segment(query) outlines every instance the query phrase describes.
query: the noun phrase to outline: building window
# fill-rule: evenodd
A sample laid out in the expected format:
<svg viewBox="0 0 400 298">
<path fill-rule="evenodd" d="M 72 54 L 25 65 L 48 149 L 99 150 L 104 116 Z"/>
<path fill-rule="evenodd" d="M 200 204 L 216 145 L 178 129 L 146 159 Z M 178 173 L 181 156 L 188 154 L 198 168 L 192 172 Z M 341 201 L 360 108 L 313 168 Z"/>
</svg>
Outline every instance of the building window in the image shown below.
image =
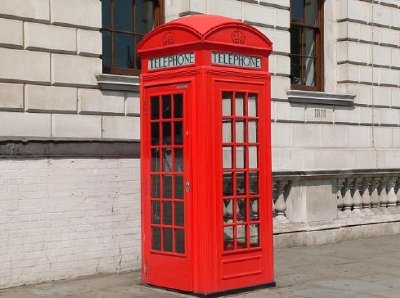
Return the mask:
<svg viewBox="0 0 400 298">
<path fill-rule="evenodd" d="M 137 53 L 137 48 L 138 44 L 145 35 L 155 27 L 161 24 L 163 19 L 163 0 L 102 0 L 102 15 L 103 53 L 102 57 L 103 63 L 103 73 L 127 75 L 138 75 L 141 68 L 140 59 Z"/>
<path fill-rule="evenodd" d="M 290 55 L 291 61 L 291 74 L 290 74 L 292 89 L 323 91 L 323 0 L 291 0 L 291 26 L 290 30 L 291 38 L 291 51 Z"/>
</svg>

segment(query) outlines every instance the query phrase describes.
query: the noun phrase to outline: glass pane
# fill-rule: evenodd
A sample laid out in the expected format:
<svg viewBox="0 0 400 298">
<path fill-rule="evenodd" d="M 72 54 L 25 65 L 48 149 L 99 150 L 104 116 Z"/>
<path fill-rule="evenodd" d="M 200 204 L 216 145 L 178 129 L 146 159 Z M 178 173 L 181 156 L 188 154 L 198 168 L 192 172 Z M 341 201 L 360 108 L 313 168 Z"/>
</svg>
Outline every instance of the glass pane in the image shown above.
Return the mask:
<svg viewBox="0 0 400 298">
<path fill-rule="evenodd" d="M 243 172 L 237 172 L 236 175 L 236 194 L 241 195 L 246 193 L 246 188 L 245 173 Z"/>
<path fill-rule="evenodd" d="M 163 250 L 167 252 L 172 252 L 172 229 L 170 228 L 163 228 Z"/>
<path fill-rule="evenodd" d="M 300 85 L 302 84 L 301 77 L 301 57 L 297 56 L 292 56 L 291 59 L 291 74 L 290 76 L 292 85 Z"/>
<path fill-rule="evenodd" d="M 151 99 L 151 118 L 152 120 L 157 119 L 159 119 L 159 97 L 157 96 L 152 96 Z"/>
<path fill-rule="evenodd" d="M 249 187 L 250 195 L 253 195 L 258 194 L 258 173 L 256 172 L 253 172 L 249 173 Z"/>
<path fill-rule="evenodd" d="M 294 54 L 301 55 L 302 42 L 301 39 L 301 27 L 293 26 L 290 28 L 291 46 L 291 54 Z"/>
<path fill-rule="evenodd" d="M 248 96 L 248 116 L 251 117 L 256 117 L 257 115 L 257 98 L 258 98 L 257 94 L 250 93 Z"/>
<path fill-rule="evenodd" d="M 254 224 L 250 225 L 250 247 L 258 247 L 259 245 L 259 224 Z"/>
<path fill-rule="evenodd" d="M 317 25 L 318 23 L 318 0 L 306 0 L 305 3 L 305 11 L 306 9 L 305 18 L 305 23 L 311 25 Z"/>
<path fill-rule="evenodd" d="M 160 211 L 160 202 L 158 201 L 152 201 L 152 223 L 155 224 L 159 224 L 160 222 L 160 216 L 161 218 Z"/>
<path fill-rule="evenodd" d="M 238 225 L 237 228 L 237 248 L 246 248 L 247 246 L 246 228 L 246 225 Z"/>
<path fill-rule="evenodd" d="M 237 121 L 236 124 L 236 143 L 243 143 L 245 140 L 244 126 L 244 122 L 242 121 Z"/>
<path fill-rule="evenodd" d="M 233 236 L 233 226 L 227 226 L 229 227 L 224 227 L 224 233 L 223 237 L 224 241 L 224 249 L 225 251 L 232 250 L 234 249 Z"/>
<path fill-rule="evenodd" d="M 250 220 L 253 221 L 257 221 L 259 218 L 259 214 L 258 199 L 251 199 L 250 202 Z"/>
<path fill-rule="evenodd" d="M 232 223 L 233 221 L 233 200 L 224 200 L 223 203 L 223 217 L 224 223 Z"/>
<path fill-rule="evenodd" d="M 111 11 L 110 0 L 103 0 L 102 3 L 102 22 L 103 28 L 107 28 L 110 29 L 111 27 Z M 103 53 L 104 55 L 104 52 Z"/>
<path fill-rule="evenodd" d="M 174 198 L 179 199 L 183 199 L 184 197 L 184 190 L 183 192 L 184 186 L 184 181 L 183 176 L 177 175 L 175 177 L 175 194 Z"/>
<path fill-rule="evenodd" d="M 244 93 L 238 92 L 237 94 L 236 92 L 235 107 L 235 115 L 238 116 L 243 116 L 244 114 Z"/>
<path fill-rule="evenodd" d="M 135 3 L 135 12 L 136 10 L 135 19 L 135 27 L 137 32 L 142 33 L 146 33 L 150 31 L 154 28 L 154 1 L 144 0 L 136 0 Z"/>
<path fill-rule="evenodd" d="M 102 39 L 102 57 L 103 67 L 107 67 L 107 68 L 111 67 L 112 45 L 111 37 L 111 33 L 107 31 L 104 31 L 102 34 L 103 38 Z"/>
<path fill-rule="evenodd" d="M 152 249 L 155 250 L 161 250 L 161 229 L 158 227 L 152 227 Z"/>
<path fill-rule="evenodd" d="M 183 95 L 181 94 L 175 94 L 174 97 L 174 118 L 183 118 Z"/>
<path fill-rule="evenodd" d="M 225 143 L 231 143 L 232 141 L 232 124 L 230 120 L 223 120 L 222 133 L 222 142 Z"/>
<path fill-rule="evenodd" d="M 134 45 L 133 35 L 126 34 L 122 33 L 114 33 L 114 66 L 122 68 L 133 68 L 133 61 Z"/>
<path fill-rule="evenodd" d="M 165 148 L 167 149 L 162 149 L 163 155 L 163 164 L 162 171 L 167 172 L 171 172 L 172 170 L 172 149 L 170 148 Z"/>
<path fill-rule="evenodd" d="M 233 195 L 233 174 L 231 173 L 224 173 L 223 176 L 223 195 L 225 196 L 229 196 Z"/>
<path fill-rule="evenodd" d="M 257 136 L 257 121 L 249 121 L 248 124 L 248 142 L 251 143 L 256 143 L 258 139 Z"/>
<path fill-rule="evenodd" d="M 176 226 L 184 226 L 184 204 L 180 202 L 175 202 L 175 220 L 174 222 Z"/>
<path fill-rule="evenodd" d="M 297 22 L 302 23 L 303 21 L 303 20 L 304 0 L 291 0 L 291 6 L 290 4 L 291 14 L 291 21 L 293 22 Z"/>
<path fill-rule="evenodd" d="M 156 172 L 160 170 L 160 156 L 159 149 L 151 149 L 151 171 Z"/>
<path fill-rule="evenodd" d="M 312 29 L 304 28 L 304 47 L 305 45 L 304 52 L 305 50 L 304 55 L 310 57 L 315 57 L 316 44 L 315 39 L 315 33 L 314 29 Z"/>
<path fill-rule="evenodd" d="M 222 115 L 225 116 L 231 116 L 232 114 L 232 110 L 231 105 L 233 94 L 232 92 L 223 92 L 222 95 Z"/>
<path fill-rule="evenodd" d="M 177 172 L 183 172 L 184 170 L 183 152 L 183 149 L 175 149 L 175 166 L 174 171 Z"/>
<path fill-rule="evenodd" d="M 258 148 L 255 146 L 250 146 L 249 149 L 249 168 L 258 168 Z"/>
<path fill-rule="evenodd" d="M 232 147 L 223 147 L 223 168 L 226 169 L 232 168 Z"/>
<path fill-rule="evenodd" d="M 163 95 L 162 98 L 162 114 L 164 119 L 170 119 L 171 117 L 171 96 L 169 95 Z"/>
<path fill-rule="evenodd" d="M 143 38 L 145 36 L 140 35 L 136 35 L 135 38 L 136 41 L 134 47 L 134 54 L 136 58 L 136 62 L 135 67 L 137 69 L 141 69 L 141 59 L 139 55 L 137 53 L 137 49 L 138 45 Z"/>
<path fill-rule="evenodd" d="M 114 1 L 114 27 L 118 30 L 133 31 L 133 1 L 131 0 L 117 0 L 119 1 Z"/>
<path fill-rule="evenodd" d="M 246 204 L 244 199 L 238 199 L 237 202 L 236 211 L 237 209 L 237 221 L 240 222 L 246 221 Z"/>
<path fill-rule="evenodd" d="M 236 147 L 236 168 L 244 168 L 245 164 L 245 157 L 244 148 L 246 147 L 238 146 L 240 147 Z"/>
<path fill-rule="evenodd" d="M 185 253 L 185 249 L 184 230 L 180 229 L 175 229 L 175 252 L 178 253 Z"/>
<path fill-rule="evenodd" d="M 305 84 L 308 86 L 315 86 L 316 82 L 315 63 L 315 59 L 311 58 L 305 58 Z"/>
<path fill-rule="evenodd" d="M 151 123 L 151 145 L 159 145 L 160 140 L 159 139 L 159 123 Z"/>
<path fill-rule="evenodd" d="M 151 175 L 151 197 L 154 198 L 160 198 L 160 176 L 158 175 Z"/>
<path fill-rule="evenodd" d="M 164 201 L 163 204 L 163 224 L 170 225 L 172 225 L 172 202 L 168 202 Z"/>
<path fill-rule="evenodd" d="M 162 124 L 162 130 L 163 134 L 162 135 L 163 139 L 162 143 L 164 144 L 162 145 L 170 145 L 171 143 L 171 123 L 169 122 L 165 122 L 163 123 Z"/>
<path fill-rule="evenodd" d="M 163 175 L 163 198 L 172 198 L 172 175 Z"/>
<path fill-rule="evenodd" d="M 175 145 L 182 145 L 183 143 L 183 122 L 174 122 L 174 139 Z"/>
</svg>

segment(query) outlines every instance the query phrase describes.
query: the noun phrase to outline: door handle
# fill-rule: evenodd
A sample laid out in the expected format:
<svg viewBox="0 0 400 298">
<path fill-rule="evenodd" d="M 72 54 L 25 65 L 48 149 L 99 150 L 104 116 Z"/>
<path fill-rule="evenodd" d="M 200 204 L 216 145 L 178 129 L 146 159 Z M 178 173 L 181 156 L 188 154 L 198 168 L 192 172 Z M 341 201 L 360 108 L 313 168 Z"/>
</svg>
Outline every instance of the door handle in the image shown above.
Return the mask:
<svg viewBox="0 0 400 298">
<path fill-rule="evenodd" d="M 188 180 L 185 184 L 185 191 L 188 193 L 190 190 L 190 183 Z"/>
</svg>

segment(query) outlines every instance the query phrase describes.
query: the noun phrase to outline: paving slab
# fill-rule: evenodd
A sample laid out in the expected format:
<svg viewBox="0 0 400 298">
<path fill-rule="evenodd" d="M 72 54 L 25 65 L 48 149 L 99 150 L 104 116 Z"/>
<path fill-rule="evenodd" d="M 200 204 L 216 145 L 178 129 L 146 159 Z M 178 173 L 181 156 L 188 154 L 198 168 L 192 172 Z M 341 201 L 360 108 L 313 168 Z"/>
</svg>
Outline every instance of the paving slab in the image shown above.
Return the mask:
<svg viewBox="0 0 400 298">
<path fill-rule="evenodd" d="M 291 248 L 275 250 L 275 275 L 276 287 L 240 293 L 225 297 L 281 297 L 285 298 L 314 297 L 341 297 L 361 298 L 366 297 L 400 297 L 400 234 L 377 238 L 347 241 L 339 243 L 319 246 Z M 64 280 L 0 290 L 0 298 L 45 298 L 49 297 L 66 298 L 108 298 L 155 297 L 159 298 L 180 297 L 192 297 L 192 296 L 180 293 L 143 285 L 140 282 L 140 271 L 109 274 L 100 274 L 68 280 Z"/>
</svg>

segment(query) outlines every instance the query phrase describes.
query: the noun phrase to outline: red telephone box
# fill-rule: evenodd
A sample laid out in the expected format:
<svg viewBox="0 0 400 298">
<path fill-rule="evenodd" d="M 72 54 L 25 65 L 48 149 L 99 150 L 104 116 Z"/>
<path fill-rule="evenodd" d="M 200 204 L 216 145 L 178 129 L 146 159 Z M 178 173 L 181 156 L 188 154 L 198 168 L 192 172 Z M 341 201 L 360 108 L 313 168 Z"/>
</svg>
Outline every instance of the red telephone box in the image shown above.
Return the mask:
<svg viewBox="0 0 400 298">
<path fill-rule="evenodd" d="M 273 267 L 271 174 L 270 111 L 270 75 L 268 71 L 268 57 L 272 48 L 271 42 L 255 28 L 232 19 L 219 16 L 200 15 L 181 18 L 161 26 L 149 33 L 139 45 L 142 67 L 141 83 L 142 239 L 142 281 L 147 284 L 202 294 L 207 294 L 257 286 L 274 284 Z"/>
</svg>

